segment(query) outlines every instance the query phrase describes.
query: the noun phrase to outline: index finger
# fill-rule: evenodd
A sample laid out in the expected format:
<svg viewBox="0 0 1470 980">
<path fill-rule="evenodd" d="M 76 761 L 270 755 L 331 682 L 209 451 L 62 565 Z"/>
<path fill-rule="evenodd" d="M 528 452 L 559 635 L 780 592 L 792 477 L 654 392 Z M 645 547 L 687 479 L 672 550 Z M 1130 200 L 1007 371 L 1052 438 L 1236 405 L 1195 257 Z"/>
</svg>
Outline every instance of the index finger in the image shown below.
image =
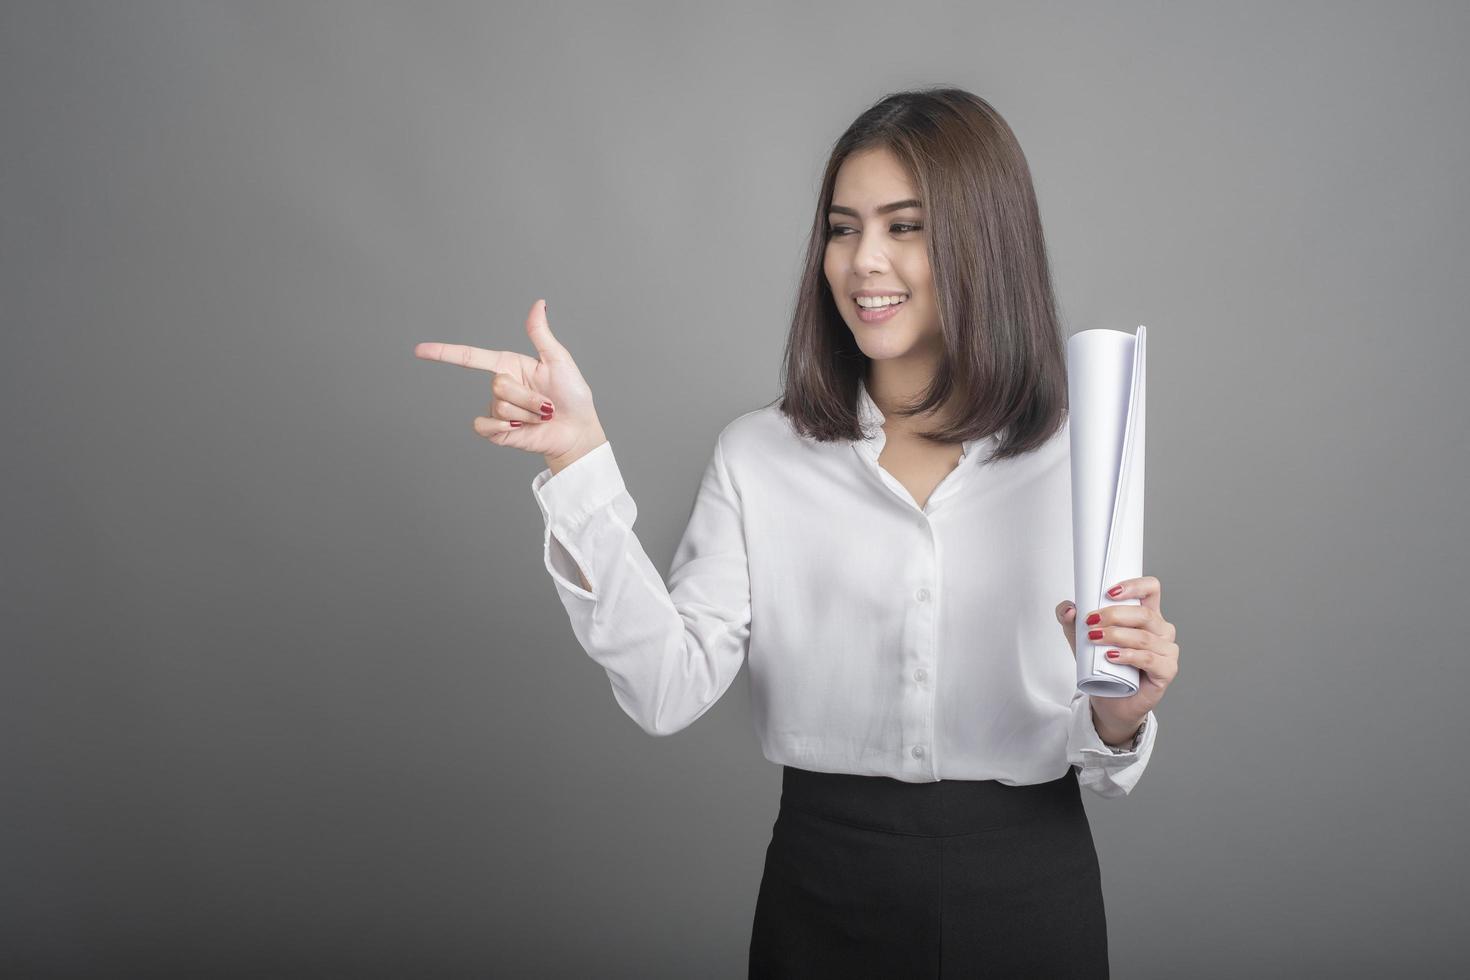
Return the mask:
<svg viewBox="0 0 1470 980">
<path fill-rule="evenodd" d="M 1118 582 L 1114 587 L 1120 590 L 1117 596 L 1109 595 L 1116 599 L 1139 598 L 1142 607 L 1160 614 L 1162 584 L 1156 576 L 1144 576 Z"/>
<path fill-rule="evenodd" d="M 508 372 L 517 355 L 511 352 L 484 349 L 472 346 L 434 342 L 426 342 L 415 345 L 414 355 L 419 358 L 428 360 L 439 361 L 477 370 L 499 373 Z"/>
</svg>

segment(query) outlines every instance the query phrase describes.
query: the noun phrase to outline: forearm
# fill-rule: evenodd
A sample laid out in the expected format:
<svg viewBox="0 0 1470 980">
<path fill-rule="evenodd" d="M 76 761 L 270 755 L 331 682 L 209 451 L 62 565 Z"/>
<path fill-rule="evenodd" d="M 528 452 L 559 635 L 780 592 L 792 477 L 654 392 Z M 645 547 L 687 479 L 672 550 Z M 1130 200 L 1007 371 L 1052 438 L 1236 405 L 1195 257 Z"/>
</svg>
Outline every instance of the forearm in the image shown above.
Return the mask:
<svg viewBox="0 0 1470 980">
<path fill-rule="evenodd" d="M 544 520 L 543 559 L 581 647 L 606 670 L 617 704 L 650 735 L 667 735 L 686 727 L 713 705 L 741 670 L 749 634 L 750 590 L 740 499 L 717 441 L 666 578 L 651 561 L 634 531 L 638 508 L 624 484 L 609 441 L 598 443 L 553 477 L 549 468 L 531 482 Z M 577 584 L 582 577 L 590 580 L 590 590 Z M 589 444 L 579 437 L 574 446 Z"/>
</svg>

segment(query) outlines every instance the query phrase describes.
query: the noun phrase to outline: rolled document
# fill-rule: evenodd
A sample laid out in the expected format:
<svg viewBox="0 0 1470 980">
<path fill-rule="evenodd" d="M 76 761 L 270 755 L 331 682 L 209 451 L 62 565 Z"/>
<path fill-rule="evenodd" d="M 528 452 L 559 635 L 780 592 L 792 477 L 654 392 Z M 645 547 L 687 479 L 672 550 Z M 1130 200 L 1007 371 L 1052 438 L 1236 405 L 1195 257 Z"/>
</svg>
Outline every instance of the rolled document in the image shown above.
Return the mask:
<svg viewBox="0 0 1470 980">
<path fill-rule="evenodd" d="M 1139 668 L 1110 661 L 1104 655 L 1110 644 L 1090 642 L 1082 617 L 1092 610 L 1115 605 L 1141 605 L 1139 598 L 1113 600 L 1103 591 L 1119 581 L 1141 576 L 1144 508 L 1145 390 L 1145 327 L 1141 324 L 1134 335 L 1110 329 L 1088 329 L 1071 336 L 1067 344 L 1075 601 L 1077 605 L 1076 642 L 1078 691 L 1103 697 L 1126 697 L 1138 691 Z"/>
</svg>

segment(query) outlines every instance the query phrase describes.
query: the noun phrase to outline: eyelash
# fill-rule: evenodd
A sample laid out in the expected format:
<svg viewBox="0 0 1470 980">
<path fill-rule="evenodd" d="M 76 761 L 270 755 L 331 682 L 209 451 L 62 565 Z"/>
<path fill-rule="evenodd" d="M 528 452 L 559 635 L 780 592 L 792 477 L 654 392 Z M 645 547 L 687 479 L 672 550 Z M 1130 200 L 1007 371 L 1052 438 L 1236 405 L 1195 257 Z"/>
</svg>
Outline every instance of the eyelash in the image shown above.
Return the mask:
<svg viewBox="0 0 1470 980">
<path fill-rule="evenodd" d="M 896 223 L 890 226 L 890 230 L 902 228 L 912 231 L 922 230 L 924 226 L 922 224 L 902 223 Z M 831 226 L 828 230 L 828 239 L 848 236 L 838 234 L 839 231 L 851 231 L 847 226 Z"/>
</svg>

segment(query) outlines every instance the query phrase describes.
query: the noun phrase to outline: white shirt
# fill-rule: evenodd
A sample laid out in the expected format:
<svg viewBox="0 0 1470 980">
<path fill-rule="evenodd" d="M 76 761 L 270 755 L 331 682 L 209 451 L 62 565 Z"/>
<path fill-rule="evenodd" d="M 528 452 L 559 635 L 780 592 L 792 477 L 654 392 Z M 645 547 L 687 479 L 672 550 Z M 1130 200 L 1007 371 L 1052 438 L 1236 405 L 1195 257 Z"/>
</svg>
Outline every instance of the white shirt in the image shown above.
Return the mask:
<svg viewBox="0 0 1470 980">
<path fill-rule="evenodd" d="M 671 735 L 695 721 L 725 693 L 747 658 L 753 718 L 764 756 L 775 763 L 816 771 L 885 776 L 911 783 L 955 779 L 1031 784 L 1057 779 L 1075 764 L 1081 785 L 1107 798 L 1128 794 L 1147 766 L 1158 728 L 1151 711 L 1132 750 L 1113 750 L 1095 732 L 1088 696 L 1076 690 L 1076 661 L 1053 611 L 1073 590 L 1069 424 L 1035 453 L 982 466 L 1000 437 L 966 441 L 959 465 L 938 484 L 923 507 L 877 461 L 885 440 L 882 415 L 861 383 L 858 408 L 866 438 L 822 443 L 801 437 L 774 405 L 744 413 L 720 431 L 665 583 L 632 530 L 638 512 L 607 441 L 553 475 L 547 467 L 531 483 L 545 522 L 544 560 L 582 648 L 606 670 L 616 702 L 649 735 Z M 593 591 L 580 586 L 579 564 Z"/>
</svg>

